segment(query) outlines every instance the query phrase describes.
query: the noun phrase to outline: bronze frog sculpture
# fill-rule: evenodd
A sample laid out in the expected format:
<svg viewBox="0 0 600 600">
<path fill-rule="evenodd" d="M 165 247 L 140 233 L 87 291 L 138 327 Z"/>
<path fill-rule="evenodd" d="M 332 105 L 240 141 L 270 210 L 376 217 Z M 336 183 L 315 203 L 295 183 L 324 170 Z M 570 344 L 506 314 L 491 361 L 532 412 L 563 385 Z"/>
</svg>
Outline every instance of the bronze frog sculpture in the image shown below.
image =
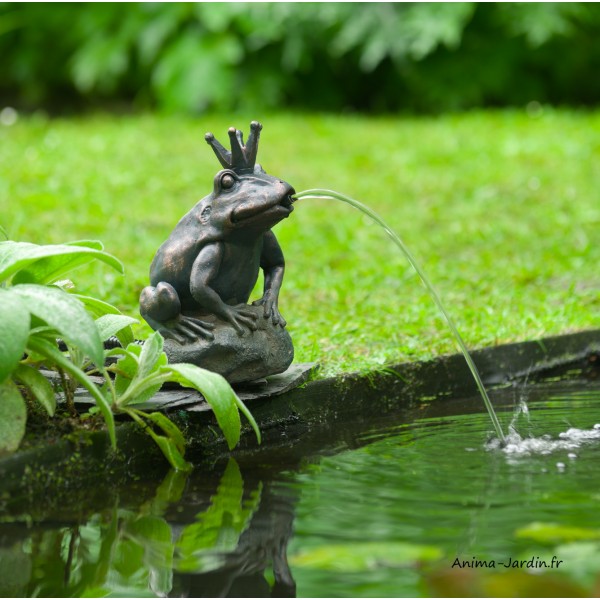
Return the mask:
<svg viewBox="0 0 600 600">
<path fill-rule="evenodd" d="M 246 145 L 241 130 L 229 128 L 231 151 L 222 146 L 210 132 L 204 137 L 212 148 L 223 168 L 216 174 L 212 192 L 196 204 L 178 223 L 168 238 L 159 248 L 150 267 L 150 285 L 143 289 L 140 298 L 140 312 L 149 325 L 164 336 L 166 354 L 175 354 L 176 359 L 205 366 L 206 357 L 210 355 L 210 345 L 219 346 L 217 330 L 224 328 L 235 331 L 238 337 L 247 337 L 246 332 L 267 331 L 267 336 L 278 335 L 273 329 L 283 329 L 286 323 L 279 311 L 278 302 L 285 266 L 282 250 L 271 228 L 291 213 L 294 190 L 288 183 L 267 174 L 256 161 L 261 124 L 254 120 Z M 262 298 L 251 305 L 247 304 L 261 269 L 264 273 L 264 292 Z M 227 343 L 238 344 L 229 334 Z M 264 344 L 265 340 L 257 337 L 255 344 Z M 282 351 L 278 347 L 271 350 L 276 353 Z M 272 326 L 261 323 L 261 317 Z"/>
</svg>

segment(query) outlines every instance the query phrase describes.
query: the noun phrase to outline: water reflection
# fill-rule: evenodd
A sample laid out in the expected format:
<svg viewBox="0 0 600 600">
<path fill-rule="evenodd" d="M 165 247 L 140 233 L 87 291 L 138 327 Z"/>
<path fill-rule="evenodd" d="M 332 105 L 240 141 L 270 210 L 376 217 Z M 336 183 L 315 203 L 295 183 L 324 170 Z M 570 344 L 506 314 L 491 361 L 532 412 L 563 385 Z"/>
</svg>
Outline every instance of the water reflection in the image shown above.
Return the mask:
<svg viewBox="0 0 600 600">
<path fill-rule="evenodd" d="M 206 510 L 197 514 L 193 523 L 179 528 L 175 549 L 175 575 L 172 595 L 191 597 L 295 597 L 295 583 L 289 568 L 287 558 L 287 547 L 291 537 L 296 497 L 294 493 L 273 493 L 273 485 L 257 480 L 245 486 L 238 464 L 234 459 L 230 459 L 215 494 Z M 272 583 L 264 575 L 267 569 L 272 569 Z"/>
<path fill-rule="evenodd" d="M 299 425 L 257 451 L 240 451 L 236 456 L 186 474 L 167 472 L 158 483 L 152 479 L 97 485 L 83 496 L 73 487 L 64 489 L 60 507 L 38 496 L 19 507 L 15 500 L 0 518 L 0 596 L 78 597 L 95 596 L 224 597 L 365 596 L 468 595 L 473 593 L 509 596 L 562 590 L 572 595 L 589 592 L 600 579 L 597 565 L 585 560 L 600 551 L 600 517 L 597 510 L 598 463 L 600 444 L 587 443 L 563 473 L 553 467 L 565 454 L 520 456 L 510 461 L 502 451 L 484 450 L 490 422 L 465 399 L 417 405 L 392 415 L 369 415 L 340 424 Z M 523 436 L 537 437 L 550 431 L 554 437 L 572 425 L 588 427 L 598 421 L 599 388 L 583 395 L 564 385 L 560 394 L 543 385 L 528 391 L 530 413 L 513 422 Z M 454 559 L 525 557 L 535 555 L 543 558 L 555 554 L 564 562 L 559 573 L 493 572 L 452 569 Z M 509 409 L 501 415 L 507 423 L 523 398 L 518 389 L 495 392 L 494 403 Z"/>
<path fill-rule="evenodd" d="M 170 471 L 151 497 L 134 510 L 120 507 L 118 501 L 112 508 L 92 514 L 83 522 L 53 527 L 50 522 L 30 528 L 26 523 L 14 523 L 3 528 L 0 538 L 0 597 L 81 597 L 155 595 L 160 597 L 295 596 L 295 584 L 288 565 L 286 551 L 291 534 L 296 496 L 294 492 L 273 494 L 273 485 L 252 478 L 245 483 L 236 461 L 231 457 L 224 467 L 213 494 L 207 497 L 207 483 Z"/>
</svg>

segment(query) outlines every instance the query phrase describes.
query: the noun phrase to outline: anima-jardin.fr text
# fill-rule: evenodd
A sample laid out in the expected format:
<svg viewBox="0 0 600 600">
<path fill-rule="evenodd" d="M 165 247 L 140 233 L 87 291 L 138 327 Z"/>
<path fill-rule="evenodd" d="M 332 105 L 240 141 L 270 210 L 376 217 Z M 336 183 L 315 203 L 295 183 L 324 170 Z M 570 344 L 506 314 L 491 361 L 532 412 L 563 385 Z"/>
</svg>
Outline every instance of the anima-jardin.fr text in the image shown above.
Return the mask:
<svg viewBox="0 0 600 600">
<path fill-rule="evenodd" d="M 462 560 L 457 557 L 452 564 L 452 568 L 483 568 L 494 569 L 498 568 L 517 569 L 543 569 L 541 568 L 557 569 L 564 561 L 560 560 L 554 555 L 550 561 L 540 559 L 540 557 L 532 557 L 529 559 L 514 559 L 511 557 L 503 561 L 489 560 L 483 560 L 473 557 L 469 560 Z"/>
</svg>

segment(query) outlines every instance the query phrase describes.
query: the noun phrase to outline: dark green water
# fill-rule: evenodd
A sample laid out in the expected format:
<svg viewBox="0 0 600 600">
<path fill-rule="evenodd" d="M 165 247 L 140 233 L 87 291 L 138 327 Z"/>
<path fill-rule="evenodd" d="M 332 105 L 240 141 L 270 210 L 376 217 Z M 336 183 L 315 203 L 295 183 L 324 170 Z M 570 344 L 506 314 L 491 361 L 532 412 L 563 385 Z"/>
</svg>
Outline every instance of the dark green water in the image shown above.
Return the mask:
<svg viewBox="0 0 600 600">
<path fill-rule="evenodd" d="M 406 424 L 389 417 L 365 416 L 364 421 L 331 428 L 289 430 L 284 441 L 186 475 L 166 473 L 160 481 L 133 480 L 124 486 L 103 485 L 70 496 L 68 488 L 60 505 L 44 509 L 47 498 L 35 499 L 36 510 L 22 514 L 14 507 L 3 512 L 0 527 L 0 596 L 290 596 L 504 596 L 576 596 L 597 593 L 600 580 L 600 431 L 593 426 L 600 422 L 600 384 L 580 381 L 509 388 L 490 393 L 506 431 L 523 399 L 527 399 L 529 414 L 521 413 L 514 421 L 521 438 L 510 435 L 507 450 L 495 449 L 488 415 L 481 411 L 480 397 L 439 401 L 438 415 Z M 478 568 L 459 567 L 456 561 L 488 561 Z M 546 561 L 547 568 L 527 568 L 527 561 Z M 525 561 L 522 567 L 503 566 L 510 561 Z"/>
</svg>

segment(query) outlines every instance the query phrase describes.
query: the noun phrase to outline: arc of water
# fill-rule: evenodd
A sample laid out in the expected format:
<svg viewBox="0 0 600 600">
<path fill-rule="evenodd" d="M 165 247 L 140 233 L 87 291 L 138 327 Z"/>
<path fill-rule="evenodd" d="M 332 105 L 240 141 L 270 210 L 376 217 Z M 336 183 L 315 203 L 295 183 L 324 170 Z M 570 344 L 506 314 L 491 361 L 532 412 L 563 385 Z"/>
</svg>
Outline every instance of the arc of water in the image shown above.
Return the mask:
<svg viewBox="0 0 600 600">
<path fill-rule="evenodd" d="M 507 442 L 490 399 L 485 388 L 478 370 L 451 316 L 447 311 L 435 289 L 412 254 L 401 239 L 377 213 L 362 203 L 350 197 L 331 190 L 314 188 L 294 194 L 296 199 L 332 199 L 344 202 L 356 208 L 365 214 L 382 227 L 386 233 L 403 253 L 425 286 L 443 316 L 453 335 L 455 341 L 465 359 L 479 391 L 496 433 L 502 444 Z"/>
</svg>

